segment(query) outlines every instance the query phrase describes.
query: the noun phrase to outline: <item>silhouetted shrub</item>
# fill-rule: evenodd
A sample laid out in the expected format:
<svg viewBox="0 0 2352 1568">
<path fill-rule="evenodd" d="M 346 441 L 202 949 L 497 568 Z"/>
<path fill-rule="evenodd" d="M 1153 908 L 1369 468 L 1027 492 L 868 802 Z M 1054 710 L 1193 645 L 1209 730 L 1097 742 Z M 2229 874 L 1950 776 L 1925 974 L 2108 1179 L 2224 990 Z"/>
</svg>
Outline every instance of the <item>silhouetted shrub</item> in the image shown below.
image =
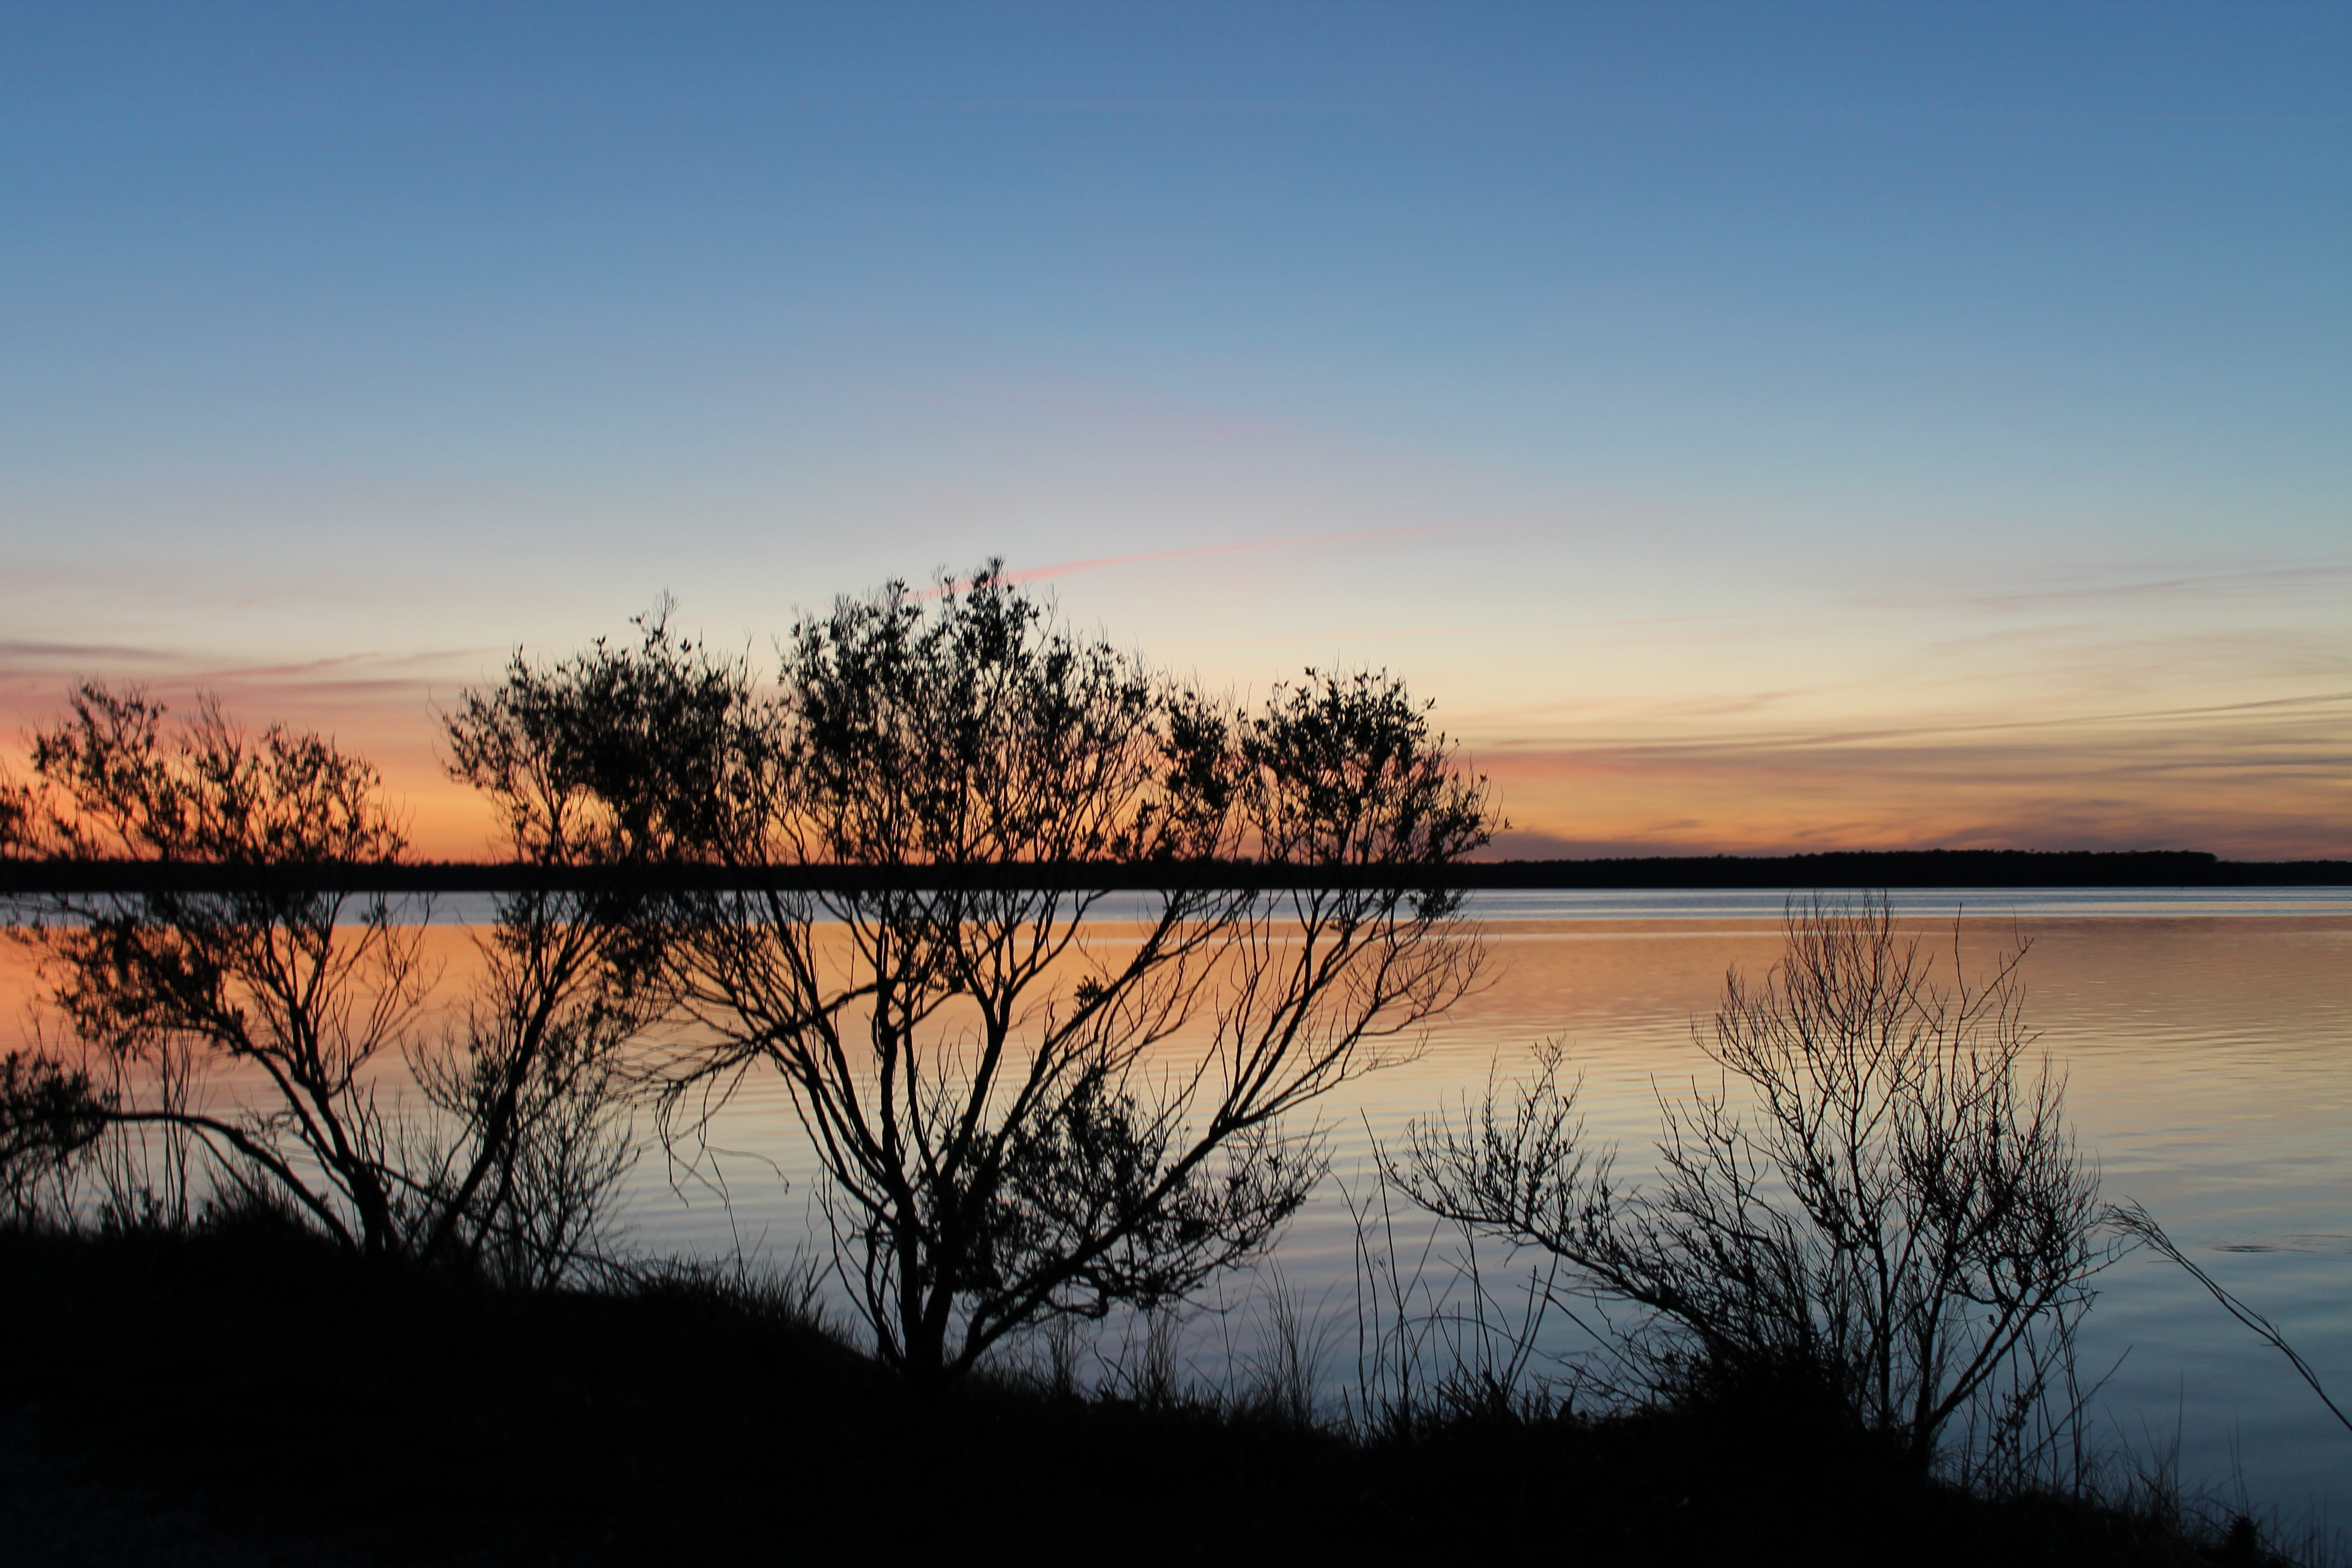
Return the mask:
<svg viewBox="0 0 2352 1568">
<path fill-rule="evenodd" d="M 1625 1344 L 1661 1394 L 1749 1396 L 1757 1389 L 1838 1408 L 1855 1429 L 1892 1442 L 1921 1466 L 1964 1408 L 1979 1412 L 1979 1455 L 2015 1467 L 2035 1441 L 2045 1391 L 2070 1352 L 2072 1329 L 2107 1257 L 2094 1170 L 2075 1152 L 2057 1078 L 2028 1067 L 2016 952 L 2000 958 L 1989 983 L 1970 985 L 1955 953 L 1951 985 L 1937 985 L 1919 941 L 1900 937 L 1883 899 L 1835 905 L 1818 900 L 1789 910 L 1787 955 L 1759 987 L 1732 972 L 1712 1030 L 1698 1042 L 1724 1074 L 1723 1088 L 1665 1102 L 1661 1180 L 1652 1188 L 1619 1183 L 1612 1152 L 1587 1148 L 1557 1049 L 1507 1103 L 1492 1095 L 1463 1118 L 1417 1122 L 1384 1173 L 1419 1205 L 1484 1232 L 1545 1249 L 1570 1266 L 1573 1288 L 1634 1304 L 1648 1314 Z"/>
</svg>

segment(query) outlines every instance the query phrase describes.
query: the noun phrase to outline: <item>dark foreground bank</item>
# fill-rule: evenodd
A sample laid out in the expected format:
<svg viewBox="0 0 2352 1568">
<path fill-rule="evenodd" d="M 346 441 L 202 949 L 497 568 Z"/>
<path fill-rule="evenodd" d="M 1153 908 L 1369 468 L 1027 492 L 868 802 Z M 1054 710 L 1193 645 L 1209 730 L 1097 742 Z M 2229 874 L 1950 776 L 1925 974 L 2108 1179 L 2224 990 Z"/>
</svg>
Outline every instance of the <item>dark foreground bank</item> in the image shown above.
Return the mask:
<svg viewBox="0 0 2352 1568">
<path fill-rule="evenodd" d="M 1464 1416 L 1367 1443 L 1266 1416 L 1065 1397 L 995 1384 L 919 1403 L 773 1293 L 685 1276 L 612 1291 L 520 1295 L 345 1258 L 265 1218 L 183 1233 L 79 1237 L 0 1232 L 0 1325 L 8 1348 L 0 1402 L 0 1556 L 9 1561 L 572 1563 L 1102 1560 L 1128 1563 L 1486 1561 L 2160 1563 L 2273 1562 L 2257 1542 L 2171 1516 L 2046 1498 L 1982 1500 L 1915 1475 L 1867 1443 L 1768 1397 L 1602 1420 Z"/>
</svg>

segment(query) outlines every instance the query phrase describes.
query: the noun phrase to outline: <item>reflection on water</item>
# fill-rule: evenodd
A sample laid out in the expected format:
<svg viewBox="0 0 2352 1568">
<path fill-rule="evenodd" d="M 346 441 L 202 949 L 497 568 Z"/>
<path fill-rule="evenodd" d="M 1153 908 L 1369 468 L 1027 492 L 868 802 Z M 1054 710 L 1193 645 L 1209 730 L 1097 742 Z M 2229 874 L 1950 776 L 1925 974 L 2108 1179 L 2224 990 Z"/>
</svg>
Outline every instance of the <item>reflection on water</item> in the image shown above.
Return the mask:
<svg viewBox="0 0 2352 1568">
<path fill-rule="evenodd" d="M 1967 909 L 1969 956 L 1984 957 L 2013 935 L 2029 938 L 2027 1018 L 2070 1081 L 2069 1103 L 2084 1147 L 2096 1153 L 2109 1195 L 2138 1197 L 2223 1284 L 2271 1315 L 2341 1399 L 2352 1387 L 2352 889 L 2020 889 L 1895 891 L 1895 909 L 1946 942 L 1954 908 Z M 1536 1040 L 1559 1037 L 1580 1073 L 1591 1132 L 1624 1144 L 1624 1165 L 1637 1167 L 1656 1123 L 1656 1100 L 1708 1068 L 1690 1032 L 1711 1015 L 1727 965 L 1760 972 L 1779 956 L 1780 894 L 1765 892 L 1571 892 L 1485 894 L 1475 900 L 1493 952 L 1493 984 L 1449 1015 L 1416 1062 L 1356 1083 L 1322 1104 L 1340 1176 L 1362 1184 L 1369 1143 L 1444 1100 L 1522 1069 Z M 2185 1477 L 2227 1483 L 2235 1457 L 2257 1504 L 2352 1506 L 2352 1439 L 2270 1352 L 2170 1266 L 2137 1258 L 2113 1269 L 2085 1331 L 2084 1370 L 2094 1377 L 2123 1358 L 2099 1399 L 2110 1433 L 2145 1448 L 2179 1439 Z M 647 1161 L 634 1200 L 634 1242 L 650 1250 L 787 1250 L 806 1233 L 810 1185 L 796 1125 L 773 1077 L 752 1079 L 713 1130 L 730 1202 Z M 1280 1257 L 1290 1287 L 1342 1310 L 1352 1299 L 1352 1229 L 1335 1193 L 1301 1215 Z M 488 900 L 440 900 L 432 941 L 453 996 L 472 952 L 464 923 L 488 915 Z M 0 943 L 0 995 L 18 1029 L 32 979 L 21 949 Z"/>
</svg>

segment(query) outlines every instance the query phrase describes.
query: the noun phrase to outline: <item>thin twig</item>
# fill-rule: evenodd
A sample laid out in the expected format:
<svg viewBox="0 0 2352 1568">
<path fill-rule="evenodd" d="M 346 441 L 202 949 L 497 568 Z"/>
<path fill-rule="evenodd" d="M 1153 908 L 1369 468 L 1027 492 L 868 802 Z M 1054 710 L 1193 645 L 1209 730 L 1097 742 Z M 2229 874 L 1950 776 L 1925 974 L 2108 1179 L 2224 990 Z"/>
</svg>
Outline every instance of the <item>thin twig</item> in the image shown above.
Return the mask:
<svg viewBox="0 0 2352 1568">
<path fill-rule="evenodd" d="M 2267 1318 L 2229 1292 L 2198 1264 L 2188 1257 L 2137 1200 L 2128 1200 L 2110 1211 L 2109 1220 L 2115 1228 L 2140 1241 L 2182 1268 L 2235 1318 L 2282 1353 L 2347 1431 L 2352 1433 L 2352 1418 L 2334 1402 L 2309 1364 Z"/>
</svg>

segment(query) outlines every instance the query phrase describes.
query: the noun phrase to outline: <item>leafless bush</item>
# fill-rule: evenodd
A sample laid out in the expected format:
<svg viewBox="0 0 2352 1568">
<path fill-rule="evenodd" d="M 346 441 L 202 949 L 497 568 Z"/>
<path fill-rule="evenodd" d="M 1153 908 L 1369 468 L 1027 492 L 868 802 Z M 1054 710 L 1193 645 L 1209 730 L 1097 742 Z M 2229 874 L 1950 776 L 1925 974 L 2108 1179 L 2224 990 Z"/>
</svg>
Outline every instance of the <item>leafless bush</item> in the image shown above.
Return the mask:
<svg viewBox="0 0 2352 1568">
<path fill-rule="evenodd" d="M 633 1135 L 633 1088 L 622 1055 L 635 1030 L 635 1019 L 577 1005 L 543 1022 L 485 1005 L 501 994 L 495 966 L 459 1031 L 436 1047 L 411 1050 L 411 1069 L 428 1102 L 444 1113 L 452 1134 L 429 1162 L 419 1161 L 444 1254 L 466 1257 L 496 1281 L 523 1288 L 544 1289 L 598 1266 L 608 1254 L 607 1233 L 621 1184 L 638 1156 Z"/>
<path fill-rule="evenodd" d="M 2017 1447 L 2065 1365 L 2072 1324 L 2092 1299 L 2091 1279 L 2113 1254 L 2102 1238 L 2096 1179 L 2063 1118 L 2063 1081 L 2028 1062 L 2016 949 L 1977 984 L 1962 969 L 1956 926 L 1950 984 L 1938 984 L 1920 942 L 1899 936 L 1885 900 L 1815 900 L 1789 909 L 1787 954 L 1759 987 L 1733 971 L 1712 1029 L 1697 1041 L 1720 1070 L 1719 1086 L 1662 1102 L 1661 1182 L 1646 1189 L 1617 1179 L 1613 1151 L 1588 1149 L 1557 1049 L 1512 1093 L 1413 1125 L 1402 1150 L 1383 1163 L 1386 1178 L 1420 1205 L 1485 1234 L 1544 1249 L 1569 1267 L 1570 1289 L 1633 1305 L 1644 1314 L 1625 1345 L 1655 1388 L 1803 1387 L 1924 1465 L 1954 1416 L 1974 1406 L 1981 1445 Z"/>
<path fill-rule="evenodd" d="M 1360 1436 L 1408 1436 L 1433 1423 L 1505 1416 L 1537 1417 L 1557 1410 L 1563 1397 L 1556 1380 L 1538 1371 L 1538 1342 L 1553 1303 L 1559 1266 L 1551 1261 L 1532 1270 L 1524 1282 L 1495 1280 L 1478 1253 L 1475 1228 L 1454 1223 L 1454 1247 L 1447 1247 L 1445 1221 L 1421 1228 L 1411 1215 L 1402 1226 L 1391 1200 L 1391 1184 L 1384 1181 L 1348 1202 L 1353 1224 L 1356 1356 L 1353 1383 L 1340 1395 L 1340 1419 Z"/>
</svg>

